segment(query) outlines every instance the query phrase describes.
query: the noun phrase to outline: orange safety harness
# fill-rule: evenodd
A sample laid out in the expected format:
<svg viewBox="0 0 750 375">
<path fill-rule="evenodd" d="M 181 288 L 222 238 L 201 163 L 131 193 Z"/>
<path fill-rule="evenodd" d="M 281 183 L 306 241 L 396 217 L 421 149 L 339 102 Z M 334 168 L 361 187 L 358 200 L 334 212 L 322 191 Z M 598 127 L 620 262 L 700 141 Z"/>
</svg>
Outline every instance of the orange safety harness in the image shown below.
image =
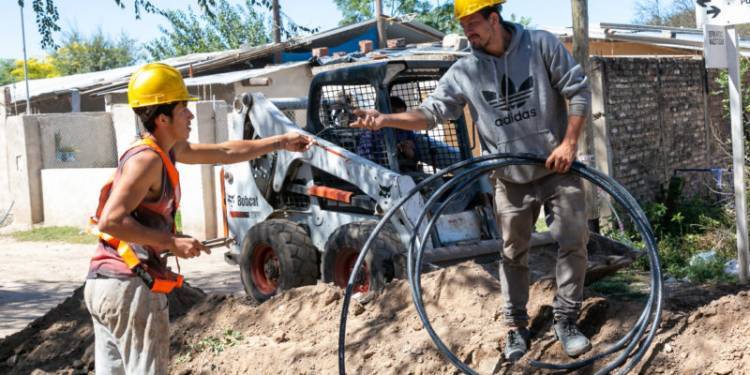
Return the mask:
<svg viewBox="0 0 750 375">
<path fill-rule="evenodd" d="M 132 272 L 142 279 L 152 292 L 165 294 L 170 293 L 173 289 L 182 287 L 184 280 L 182 275 L 168 271 L 166 273 L 151 271 L 148 266 L 142 263 L 133 249 L 126 241 L 122 241 L 106 233 L 98 231 L 97 224 L 104 206 L 110 195 L 115 177 L 114 174 L 101 188 L 98 207 L 95 216 L 90 217 L 90 232 L 98 236 L 100 240 L 114 248 L 127 266 Z M 168 177 L 175 194 L 173 215 L 179 207 L 180 193 L 179 173 L 171 160 L 163 151 L 153 139 L 145 138 L 132 145 L 130 149 L 144 145 L 155 151 L 160 157 L 166 169 Z M 172 225 L 172 233 L 176 233 L 176 228 Z"/>
</svg>

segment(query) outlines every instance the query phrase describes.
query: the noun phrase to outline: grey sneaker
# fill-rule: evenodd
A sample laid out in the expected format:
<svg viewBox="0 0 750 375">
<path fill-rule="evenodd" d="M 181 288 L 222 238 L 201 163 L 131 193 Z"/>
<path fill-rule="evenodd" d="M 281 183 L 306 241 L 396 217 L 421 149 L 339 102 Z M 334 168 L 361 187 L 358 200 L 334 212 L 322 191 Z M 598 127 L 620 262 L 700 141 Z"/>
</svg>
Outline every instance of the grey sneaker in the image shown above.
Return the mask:
<svg viewBox="0 0 750 375">
<path fill-rule="evenodd" d="M 569 319 L 564 319 L 555 322 L 554 327 L 555 334 L 558 340 L 561 342 L 563 350 L 567 355 L 574 358 L 577 357 L 591 349 L 591 344 L 588 338 L 579 331 L 574 321 Z"/>
<path fill-rule="evenodd" d="M 528 330 L 519 328 L 509 330 L 506 336 L 504 354 L 507 360 L 514 362 L 520 359 L 527 351 Z"/>
</svg>

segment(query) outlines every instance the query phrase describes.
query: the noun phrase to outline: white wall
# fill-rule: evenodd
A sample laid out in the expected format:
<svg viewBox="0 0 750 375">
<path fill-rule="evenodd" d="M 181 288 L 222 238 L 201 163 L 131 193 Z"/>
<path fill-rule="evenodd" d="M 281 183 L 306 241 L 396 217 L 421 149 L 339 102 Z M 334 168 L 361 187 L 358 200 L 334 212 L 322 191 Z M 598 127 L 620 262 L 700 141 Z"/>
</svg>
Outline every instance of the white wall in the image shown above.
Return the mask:
<svg viewBox="0 0 750 375">
<path fill-rule="evenodd" d="M 13 209 L 14 224 L 28 226 L 43 221 L 42 193 L 41 188 L 41 174 L 42 162 L 38 121 L 35 116 L 14 116 L 6 118 L 6 125 L 5 129 L 8 160 L 8 172 L 11 194 L 15 203 Z"/>
<path fill-rule="evenodd" d="M 111 114 L 104 112 L 83 112 L 79 113 L 46 114 L 34 115 L 39 124 L 41 149 L 43 168 L 103 168 L 116 166 L 117 156 L 115 149 L 115 135 L 113 127 Z M 60 136 L 60 146 L 74 149 L 72 155 L 74 159 L 68 160 L 58 153 L 55 143 L 55 134 Z"/>
<path fill-rule="evenodd" d="M 217 237 L 217 212 L 215 198 L 217 190 L 214 184 L 214 165 L 189 165 L 178 163 L 177 167 L 180 173 L 182 192 L 181 206 L 182 228 L 183 232 L 200 239 L 208 239 Z M 221 126 L 226 127 L 227 121 L 226 107 L 224 102 L 199 101 L 189 103 L 189 108 L 195 116 L 191 126 L 192 130 L 189 139 L 190 143 L 216 143 L 217 128 Z"/>
<path fill-rule="evenodd" d="M 108 107 L 112 116 L 116 149 L 116 153 L 119 157 L 126 151 L 128 147 L 134 143 L 142 129 L 142 127 L 133 110 L 126 104 L 115 104 Z"/>
<path fill-rule="evenodd" d="M 8 156 L 8 151 L 6 139 L 7 138 L 6 131 L 6 119 L 0 112 L 0 215 L 3 215 L 13 200 L 11 192 L 11 187 L 9 177 L 10 166 Z"/>
<path fill-rule="evenodd" d="M 114 172 L 116 168 L 85 168 L 69 169 L 48 169 L 42 170 L 41 175 L 43 196 L 44 226 L 71 226 L 84 228 L 87 224 L 88 218 L 94 214 L 97 207 L 100 189 Z"/>
</svg>

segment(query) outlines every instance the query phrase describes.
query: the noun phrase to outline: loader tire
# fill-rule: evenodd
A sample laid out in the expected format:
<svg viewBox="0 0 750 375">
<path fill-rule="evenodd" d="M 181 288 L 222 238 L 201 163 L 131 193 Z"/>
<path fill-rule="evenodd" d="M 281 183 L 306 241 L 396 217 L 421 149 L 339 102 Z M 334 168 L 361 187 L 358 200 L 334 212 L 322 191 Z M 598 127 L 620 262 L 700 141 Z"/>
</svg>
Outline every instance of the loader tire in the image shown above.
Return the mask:
<svg viewBox="0 0 750 375">
<path fill-rule="evenodd" d="M 406 273 L 405 268 L 405 248 L 393 229 L 387 226 L 379 234 L 373 243 L 358 276 L 354 286 L 354 292 L 366 293 L 371 291 L 378 292 L 382 291 L 388 282 L 396 278 L 404 278 Z M 376 222 L 366 221 L 346 224 L 338 228 L 328 239 L 323 256 L 323 281 L 333 283 L 339 287 L 346 288 L 352 270 L 360 251 L 377 224 Z"/>
<path fill-rule="evenodd" d="M 257 301 L 262 302 L 282 291 L 305 285 L 314 285 L 319 277 L 319 253 L 304 229 L 292 221 L 281 219 L 273 219 L 257 224 L 249 230 L 244 242 L 240 257 L 241 279 L 246 293 Z"/>
</svg>

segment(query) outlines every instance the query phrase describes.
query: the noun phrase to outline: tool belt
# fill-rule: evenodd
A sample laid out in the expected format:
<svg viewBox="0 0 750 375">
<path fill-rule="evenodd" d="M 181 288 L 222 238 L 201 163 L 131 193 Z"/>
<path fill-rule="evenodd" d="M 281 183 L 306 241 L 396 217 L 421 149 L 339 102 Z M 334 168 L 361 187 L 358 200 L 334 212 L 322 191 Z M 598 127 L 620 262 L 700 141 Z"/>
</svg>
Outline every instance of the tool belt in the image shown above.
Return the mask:
<svg viewBox="0 0 750 375">
<path fill-rule="evenodd" d="M 141 261 L 136 252 L 127 242 L 119 240 L 105 233 L 99 232 L 92 225 L 92 232 L 111 247 L 116 250 L 120 257 L 131 271 L 142 280 L 149 289 L 154 293 L 167 294 L 171 292 L 176 288 L 181 288 L 184 282 L 184 278 L 181 274 L 173 272 L 169 270 L 158 272 Z"/>
</svg>

